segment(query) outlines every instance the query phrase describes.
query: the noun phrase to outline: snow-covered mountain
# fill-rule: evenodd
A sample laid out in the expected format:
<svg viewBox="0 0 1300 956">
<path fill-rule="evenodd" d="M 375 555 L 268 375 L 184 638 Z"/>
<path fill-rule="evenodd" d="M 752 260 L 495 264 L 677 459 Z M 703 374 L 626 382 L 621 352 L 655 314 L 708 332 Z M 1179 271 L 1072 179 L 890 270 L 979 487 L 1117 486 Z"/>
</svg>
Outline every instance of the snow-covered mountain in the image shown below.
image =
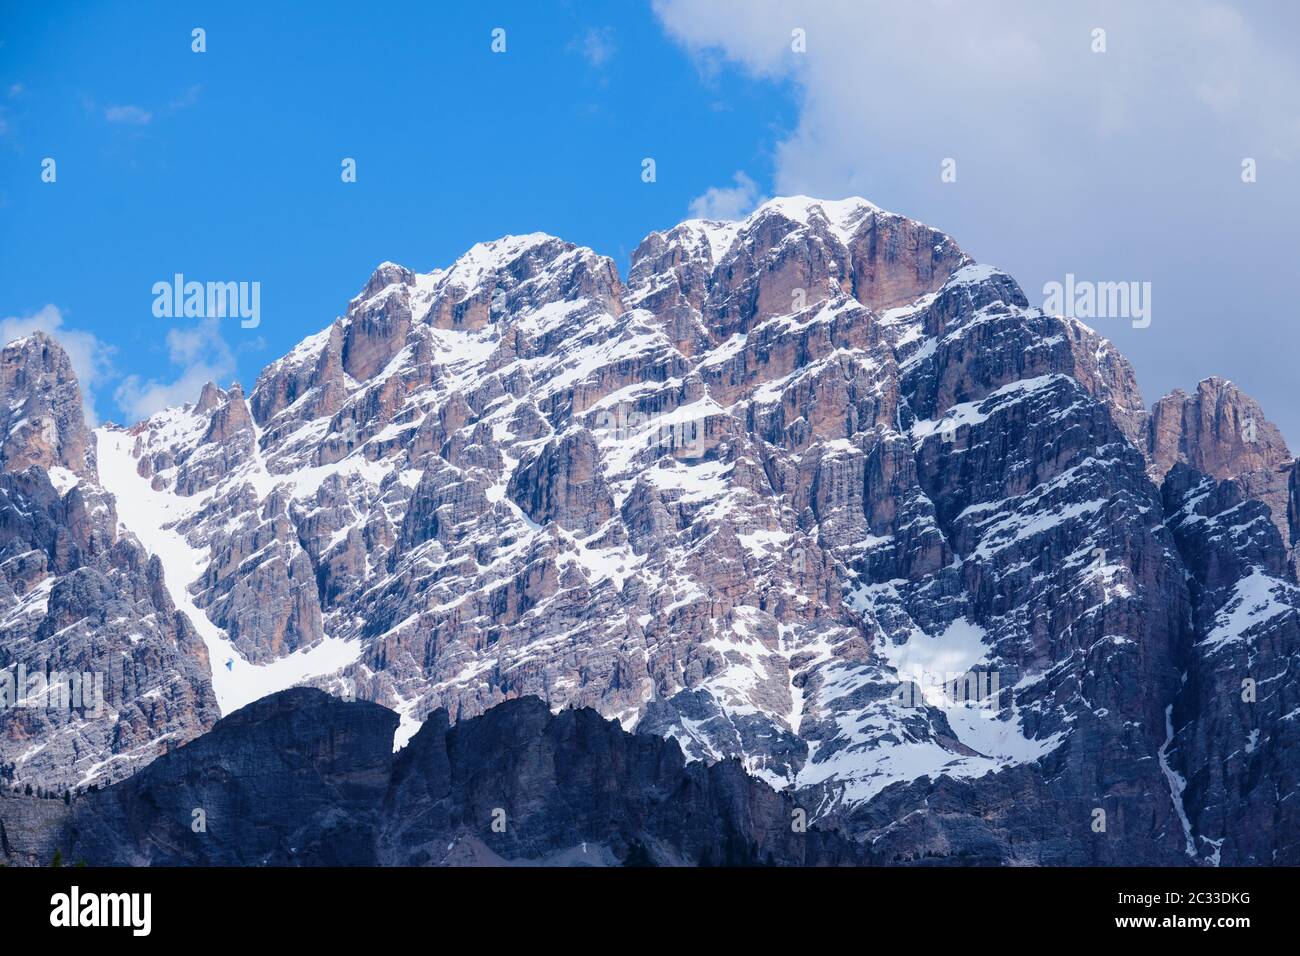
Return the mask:
<svg viewBox="0 0 1300 956">
<path fill-rule="evenodd" d="M 794 795 L 813 815 L 902 860 L 933 853 L 1022 862 L 1298 863 L 1300 598 L 1291 555 L 1299 496 L 1293 456 L 1252 400 L 1218 378 L 1145 409 L 1129 363 L 1089 327 L 1033 309 L 1010 276 L 972 261 L 947 235 L 859 199 L 832 202 L 796 197 L 769 201 L 742 222 L 689 221 L 641 242 L 625 282 L 610 259 L 542 233 L 478 244 L 444 271 L 381 264 L 341 318 L 265 369 L 250 392 L 208 385 L 196 401 L 133 426 L 86 433 L 66 358 L 42 335 L 4 350 L 5 431 L 0 665 L 61 656 L 109 671 L 109 718 L 0 716 L 0 754 L 15 780 L 65 786 L 123 777 L 151 755 L 269 692 L 303 682 L 396 709 L 400 747 L 438 706 L 459 721 L 513 697 L 536 694 L 554 709 L 588 705 L 627 728 L 675 738 L 690 758 L 740 757 L 751 774 Z M 51 414 L 34 379 L 54 368 L 66 396 Z M 96 542 L 70 557 L 62 541 L 77 533 Z"/>
</svg>

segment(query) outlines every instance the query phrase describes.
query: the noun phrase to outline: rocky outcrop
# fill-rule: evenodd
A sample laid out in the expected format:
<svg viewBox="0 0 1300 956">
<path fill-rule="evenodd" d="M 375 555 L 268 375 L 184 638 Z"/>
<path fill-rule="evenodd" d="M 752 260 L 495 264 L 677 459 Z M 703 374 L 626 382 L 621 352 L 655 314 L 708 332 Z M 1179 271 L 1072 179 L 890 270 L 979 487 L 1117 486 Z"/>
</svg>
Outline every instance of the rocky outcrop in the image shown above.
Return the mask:
<svg viewBox="0 0 1300 956">
<path fill-rule="evenodd" d="M 62 468 L 78 478 L 93 473 L 94 457 L 84 416 L 80 388 L 67 355 L 48 334 L 39 331 L 6 345 L 0 355 L 0 394 L 8 399 L 0 409 L 0 456 L 6 472 L 21 471 L 35 464 L 46 470 Z"/>
<path fill-rule="evenodd" d="M 1260 405 L 1230 382 L 1213 376 L 1200 382 L 1193 396 L 1178 389 L 1161 399 L 1151 411 L 1148 446 L 1154 476 L 1162 479 L 1178 461 L 1185 463 L 1200 473 L 1219 479 L 1237 481 L 1245 494 L 1266 504 L 1285 544 L 1292 545 L 1289 512 L 1289 484 L 1295 461 L 1278 429 L 1266 419 Z"/>
<path fill-rule="evenodd" d="M 1274 425 L 1266 419 L 1260 406 L 1232 383 L 1212 376 L 1199 383 L 1195 394 L 1190 396 L 1179 389 L 1161 399 L 1151 411 L 1150 450 L 1156 472 L 1163 477 L 1176 462 L 1184 462 L 1201 473 L 1218 478 L 1228 478 L 1256 471 L 1270 470 L 1290 461 L 1292 457 L 1282 437 Z"/>
<path fill-rule="evenodd" d="M 531 460 L 522 464 L 512 475 L 507 493 L 533 521 L 542 524 L 552 521 L 559 526 L 586 536 L 596 531 L 614 514 L 614 503 L 600 468 L 600 450 L 590 432 L 581 429 L 567 433 L 560 442 L 551 441 Z"/>
<path fill-rule="evenodd" d="M 554 714 L 535 697 L 511 701 L 451 727 L 445 711 L 435 711 L 400 756 L 391 754 L 396 714 L 366 702 L 344 703 L 318 691 L 298 688 L 265 698 L 220 721 L 208 734 L 161 758 L 128 780 L 64 804 L 10 794 L 0 796 L 3 862 L 28 865 L 48 862 L 57 850 L 65 860 L 100 865 L 346 866 L 351 865 L 844 865 L 868 861 L 867 853 L 845 837 L 804 823 L 805 814 L 793 801 L 749 777 L 735 761 L 687 764 L 676 744 L 659 737 L 629 734 L 588 709 Z"/>
<path fill-rule="evenodd" d="M 1294 755 L 1300 745 L 1300 684 L 1290 677 L 1300 668 L 1300 592 L 1287 569 L 1286 550 L 1267 506 L 1234 479 L 1216 480 L 1179 462 L 1169 471 L 1163 486 L 1166 514 L 1190 576 L 1195 640 L 1177 656 L 1186 678 L 1167 714 L 1165 758 L 1180 782 L 1185 847 L 1188 857 L 1257 865 L 1293 865 L 1300 857 L 1300 837 L 1292 813 L 1277 795 L 1292 793 L 1300 782 Z"/>
<path fill-rule="evenodd" d="M 1113 344 L 1076 319 L 1066 319 L 1063 323 L 1071 348 L 1073 363 L 1067 373 L 1077 380 L 1095 397 L 1106 403 L 1116 424 L 1135 447 L 1147 450 L 1150 414 L 1144 404 L 1133 368 Z"/>
<path fill-rule="evenodd" d="M 27 412 L 26 424 L 13 424 L 0 454 L 0 783 L 35 781 L 44 788 L 62 790 L 105 779 L 120 779 L 175 744 L 201 733 L 219 716 L 209 680 L 207 652 L 191 621 L 176 608 L 163 582 L 164 567 L 129 535 L 120 535 L 115 499 L 102 488 L 82 414 L 81 394 L 66 356 L 54 341 L 40 333 L 5 348 L 0 386 L 0 407 Z"/>
</svg>

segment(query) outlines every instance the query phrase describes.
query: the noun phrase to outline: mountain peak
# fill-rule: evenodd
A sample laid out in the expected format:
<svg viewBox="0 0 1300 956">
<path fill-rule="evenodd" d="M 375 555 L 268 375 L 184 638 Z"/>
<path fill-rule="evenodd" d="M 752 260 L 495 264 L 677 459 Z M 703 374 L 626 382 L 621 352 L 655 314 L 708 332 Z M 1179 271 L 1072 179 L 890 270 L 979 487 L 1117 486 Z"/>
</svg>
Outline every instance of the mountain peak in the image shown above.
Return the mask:
<svg viewBox="0 0 1300 956">
<path fill-rule="evenodd" d="M 792 195 L 769 199 L 759 205 L 747 218 L 752 220 L 771 214 L 779 214 L 800 222 L 807 222 L 815 218 L 823 218 L 837 227 L 850 230 L 867 215 L 874 214 L 896 216 L 862 197 L 854 196 L 836 200 L 824 199 L 802 195 Z"/>
<path fill-rule="evenodd" d="M 0 461 L 5 471 L 20 471 L 31 465 L 40 465 L 46 469 L 63 468 L 78 476 L 93 474 L 94 466 L 80 388 L 70 358 L 56 339 L 43 330 L 36 330 L 7 344 L 0 355 L 0 396 L 5 396 L 0 408 Z"/>
<path fill-rule="evenodd" d="M 1230 380 L 1214 375 L 1201 379 L 1192 395 L 1178 388 L 1158 401 L 1152 411 L 1151 452 L 1157 472 L 1162 475 L 1177 461 L 1184 461 L 1200 472 L 1219 479 L 1236 477 L 1252 471 L 1274 469 L 1291 461 L 1293 457 L 1280 431 L 1265 416 L 1259 404 Z"/>
</svg>

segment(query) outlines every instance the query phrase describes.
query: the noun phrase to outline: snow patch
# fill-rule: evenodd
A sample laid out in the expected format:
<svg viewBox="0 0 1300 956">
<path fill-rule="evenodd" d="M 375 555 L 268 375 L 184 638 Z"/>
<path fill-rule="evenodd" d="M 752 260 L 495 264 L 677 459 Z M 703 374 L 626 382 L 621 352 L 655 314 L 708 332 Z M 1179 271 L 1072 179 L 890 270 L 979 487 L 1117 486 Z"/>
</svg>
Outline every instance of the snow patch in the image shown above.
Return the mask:
<svg viewBox="0 0 1300 956">
<path fill-rule="evenodd" d="M 207 553 L 190 545 L 172 525 L 207 502 L 208 494 L 186 498 L 151 488 L 149 481 L 137 474 L 137 462 L 131 453 L 135 436 L 116 428 L 106 427 L 95 430 L 99 474 L 103 487 L 115 496 L 120 524 L 139 540 L 148 553 L 161 558 L 165 584 L 176 607 L 187 616 L 207 646 L 214 693 L 223 716 L 267 695 L 340 670 L 361 658 L 362 642 L 326 638 L 311 647 L 266 664 L 255 664 L 246 660 L 227 637 L 193 601 L 188 589 L 208 565 Z"/>
</svg>

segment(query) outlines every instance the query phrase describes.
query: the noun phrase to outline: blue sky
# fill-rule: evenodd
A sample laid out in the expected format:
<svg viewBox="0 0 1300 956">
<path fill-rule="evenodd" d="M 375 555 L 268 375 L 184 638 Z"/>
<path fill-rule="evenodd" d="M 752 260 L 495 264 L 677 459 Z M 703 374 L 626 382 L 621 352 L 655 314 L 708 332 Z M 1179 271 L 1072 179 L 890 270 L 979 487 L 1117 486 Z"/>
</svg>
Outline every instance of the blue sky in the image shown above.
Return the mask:
<svg viewBox="0 0 1300 956">
<path fill-rule="evenodd" d="M 1048 5 L 1035 2 L 890 4 L 837 0 L 812 5 L 763 0 L 657 0 L 653 3 L 408 3 L 383 11 L 361 4 L 36 4 L 5 1 L 0 36 L 0 332 L 51 326 L 76 354 L 100 417 L 126 421 L 163 401 L 193 400 L 204 377 L 251 384 L 260 368 L 343 311 L 377 263 L 390 259 L 422 271 L 447 264 L 475 241 L 539 229 L 594 248 L 625 266 L 640 237 L 685 218 L 694 203 L 740 213 L 761 196 L 798 192 L 835 198 L 855 193 L 946 230 L 972 254 L 1015 274 L 1033 303 L 1048 280 L 1151 281 L 1154 317 L 1146 330 L 1118 318 L 1091 322 L 1135 361 L 1146 400 L 1219 372 L 1253 393 L 1288 435 L 1300 439 L 1292 370 L 1300 345 L 1292 276 L 1300 211 L 1297 14 L 1286 4 L 1179 3 Z M 151 286 L 180 272 L 193 279 L 260 281 L 262 321 L 258 329 L 153 317 Z M 1257 159 L 1258 182 L 1240 182 L 1242 157 Z M 356 158 L 358 182 L 340 182 L 341 158 Z M 806 54 L 790 51 L 791 26 L 807 31 Z M 492 28 L 506 28 L 506 54 L 490 52 Z M 42 158 L 57 160 L 57 183 L 41 183 Z M 640 181 L 644 156 L 657 160 L 657 183 Z M 941 160 L 956 158 L 957 182 L 940 181 Z M 191 52 L 192 28 L 206 29 L 207 52 Z M 1091 30 L 1107 29 L 1107 51 L 1090 50 Z"/>
<path fill-rule="evenodd" d="M 52 303 L 67 329 L 87 330 L 113 347 L 113 368 L 96 389 L 97 410 L 105 419 L 130 417 L 114 400 L 117 379 L 130 375 L 170 382 L 180 375 L 165 335 L 185 323 L 153 317 L 151 285 L 178 272 L 195 279 L 260 281 L 262 321 L 253 331 L 229 320 L 219 328 L 248 387 L 261 367 L 341 313 L 378 263 L 390 259 L 422 271 L 448 264 L 475 242 L 514 232 L 546 231 L 613 256 L 622 270 L 643 235 L 684 218 L 691 198 L 742 167 L 762 177 L 776 132 L 794 121 L 791 94 L 734 73 L 704 79 L 681 48 L 663 34 L 648 7 L 628 4 L 410 4 L 401 17 L 371 14 L 355 3 L 313 3 L 311 16 L 283 4 L 183 5 L 167 2 L 92 8 L 59 4 L 7 4 L 0 59 L 0 247 L 0 316 L 26 317 Z M 224 368 L 208 342 L 178 354 Z M 57 182 L 41 183 L 40 163 L 46 155 L 57 159 Z M 341 158 L 356 158 L 357 182 L 340 182 Z M 207 29 L 207 53 L 191 52 L 192 27 Z M 491 53 L 491 29 L 506 28 L 506 54 Z M 641 182 L 641 159 L 656 158 L 657 182 Z"/>
</svg>

